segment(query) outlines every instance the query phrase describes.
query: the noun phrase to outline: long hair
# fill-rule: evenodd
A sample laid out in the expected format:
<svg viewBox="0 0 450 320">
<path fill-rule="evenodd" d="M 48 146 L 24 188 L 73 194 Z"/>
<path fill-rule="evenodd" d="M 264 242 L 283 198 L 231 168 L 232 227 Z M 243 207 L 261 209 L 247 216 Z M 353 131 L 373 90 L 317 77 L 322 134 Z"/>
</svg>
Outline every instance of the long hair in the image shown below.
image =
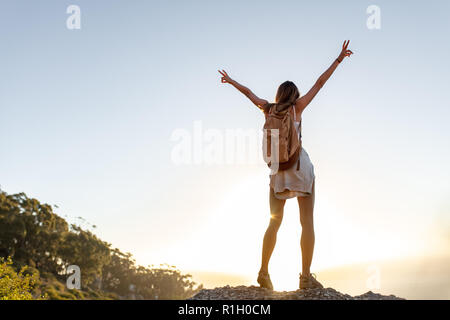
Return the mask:
<svg viewBox="0 0 450 320">
<path fill-rule="evenodd" d="M 278 88 L 275 99 L 275 103 L 267 105 L 267 111 L 271 106 L 275 105 L 277 112 L 281 112 L 285 110 L 294 104 L 296 100 L 300 97 L 299 91 L 296 85 L 291 81 L 284 81 Z"/>
</svg>

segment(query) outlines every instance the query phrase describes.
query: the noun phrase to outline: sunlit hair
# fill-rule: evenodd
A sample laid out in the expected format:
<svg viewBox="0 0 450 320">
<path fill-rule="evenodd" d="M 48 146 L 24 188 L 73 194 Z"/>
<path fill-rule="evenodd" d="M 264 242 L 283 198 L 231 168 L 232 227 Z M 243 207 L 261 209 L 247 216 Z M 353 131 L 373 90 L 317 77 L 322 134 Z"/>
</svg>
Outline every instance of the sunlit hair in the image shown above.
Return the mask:
<svg viewBox="0 0 450 320">
<path fill-rule="evenodd" d="M 291 81 L 284 81 L 278 88 L 275 99 L 275 104 L 277 105 L 276 109 L 277 111 L 281 111 L 285 110 L 294 104 L 296 100 L 300 97 L 300 94 L 298 89 L 296 85 Z M 266 107 L 269 107 L 274 104 L 270 104 Z"/>
</svg>

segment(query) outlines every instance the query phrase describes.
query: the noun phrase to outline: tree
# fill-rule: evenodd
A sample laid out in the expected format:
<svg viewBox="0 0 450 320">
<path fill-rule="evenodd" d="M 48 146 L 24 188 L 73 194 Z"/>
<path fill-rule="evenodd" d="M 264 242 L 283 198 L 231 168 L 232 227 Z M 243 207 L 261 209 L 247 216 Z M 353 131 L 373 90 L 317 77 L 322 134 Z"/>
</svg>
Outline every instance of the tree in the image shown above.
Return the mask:
<svg viewBox="0 0 450 320">
<path fill-rule="evenodd" d="M 188 274 L 184 275 L 174 266 L 170 266 L 167 264 L 162 264 L 158 267 L 151 266 L 151 268 L 138 267 L 137 271 L 138 283 L 140 284 L 137 288 L 137 292 L 142 295 L 145 299 L 185 299 L 190 297 L 203 288 L 202 284 L 195 288 L 196 283 L 190 280 L 192 276 Z"/>
<path fill-rule="evenodd" d="M 63 235 L 68 232 L 68 224 L 64 219 L 53 213 L 51 206 L 47 204 L 41 204 L 38 200 L 29 198 L 23 193 L 8 195 L 2 191 L 0 193 L 0 256 L 5 257 L 9 256 L 13 258 L 14 263 L 20 266 L 28 265 L 36 268 L 42 272 L 46 272 L 57 273 L 62 271 L 62 266 L 60 265 L 57 252 L 60 246 L 61 240 Z"/>
<path fill-rule="evenodd" d="M 81 280 L 82 282 L 82 286 L 86 287 L 92 284 L 96 281 L 100 281 L 103 271 L 104 266 L 109 264 L 111 260 L 109 244 L 101 240 L 89 231 L 86 231 L 75 225 L 71 225 L 71 231 L 64 234 L 61 240 L 60 246 L 57 252 L 58 256 L 60 259 L 62 267 L 65 271 L 69 265 L 76 265 L 80 267 L 82 274 Z"/>
<path fill-rule="evenodd" d="M 0 257 L 12 257 L 13 264 L 9 270 L 20 270 L 16 275 L 17 289 L 22 283 L 25 287 L 28 280 L 24 274 L 25 270 L 34 270 L 40 273 L 42 280 L 42 292 L 46 292 L 51 299 L 117 298 L 130 299 L 183 299 L 192 295 L 203 287 L 194 288 L 195 283 L 191 281 L 191 275 L 184 275 L 173 266 L 162 265 L 158 268 L 137 266 L 130 253 L 123 253 L 117 249 L 111 249 L 111 245 L 103 241 L 90 231 L 73 224 L 69 226 L 66 220 L 54 213 L 52 207 L 47 204 L 41 204 L 38 200 L 29 198 L 23 193 L 10 195 L 0 190 Z M 65 286 L 66 272 L 68 265 L 77 265 L 81 271 L 82 291 L 68 290 Z M 27 298 L 26 293 L 18 290 L 17 297 Z"/>
</svg>

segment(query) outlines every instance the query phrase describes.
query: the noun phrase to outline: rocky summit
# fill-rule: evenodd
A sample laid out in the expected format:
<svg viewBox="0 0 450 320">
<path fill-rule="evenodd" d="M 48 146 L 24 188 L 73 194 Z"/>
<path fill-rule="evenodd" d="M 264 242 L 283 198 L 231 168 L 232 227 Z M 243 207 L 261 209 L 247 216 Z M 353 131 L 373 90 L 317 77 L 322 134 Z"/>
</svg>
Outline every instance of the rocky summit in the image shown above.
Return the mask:
<svg viewBox="0 0 450 320">
<path fill-rule="evenodd" d="M 392 295 L 382 295 L 369 291 L 361 295 L 353 296 L 339 292 L 332 288 L 314 289 L 301 289 L 294 291 L 275 291 L 255 286 L 238 286 L 234 287 L 227 286 L 211 289 L 203 289 L 187 300 L 406 300 Z"/>
</svg>

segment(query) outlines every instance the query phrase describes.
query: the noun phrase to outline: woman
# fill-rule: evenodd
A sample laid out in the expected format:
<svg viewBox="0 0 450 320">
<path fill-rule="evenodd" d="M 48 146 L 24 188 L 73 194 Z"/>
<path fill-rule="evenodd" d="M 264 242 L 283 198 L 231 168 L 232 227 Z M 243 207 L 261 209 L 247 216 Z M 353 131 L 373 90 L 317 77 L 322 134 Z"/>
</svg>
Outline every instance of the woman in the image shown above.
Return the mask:
<svg viewBox="0 0 450 320">
<path fill-rule="evenodd" d="M 299 207 L 302 230 L 300 245 L 302 253 L 302 271 L 299 275 L 299 289 L 314 288 L 324 288 L 310 271 L 313 254 L 315 238 L 313 223 L 313 215 L 315 192 L 315 181 L 314 168 L 306 151 L 302 148 L 300 155 L 300 167 L 294 166 L 289 169 L 270 175 L 270 211 L 271 215 L 269 225 L 264 235 L 261 266 L 257 280 L 261 287 L 273 289 L 268 270 L 268 266 L 271 255 L 275 246 L 277 233 L 282 221 L 284 207 L 286 199 L 297 197 Z M 249 89 L 230 78 L 224 70 L 220 71 L 222 83 L 229 83 L 245 95 L 259 108 L 267 115 L 270 107 L 276 107 L 279 112 L 290 108 L 289 112 L 293 118 L 297 132 L 300 133 L 302 112 L 309 104 L 345 57 L 349 57 L 353 52 L 347 49 L 350 40 L 344 42 L 341 52 L 331 65 L 319 78 L 307 94 L 300 97 L 299 91 L 294 83 L 290 81 L 286 81 L 279 86 L 275 99 L 275 104 L 269 104 L 267 100 L 259 98 Z"/>
</svg>

